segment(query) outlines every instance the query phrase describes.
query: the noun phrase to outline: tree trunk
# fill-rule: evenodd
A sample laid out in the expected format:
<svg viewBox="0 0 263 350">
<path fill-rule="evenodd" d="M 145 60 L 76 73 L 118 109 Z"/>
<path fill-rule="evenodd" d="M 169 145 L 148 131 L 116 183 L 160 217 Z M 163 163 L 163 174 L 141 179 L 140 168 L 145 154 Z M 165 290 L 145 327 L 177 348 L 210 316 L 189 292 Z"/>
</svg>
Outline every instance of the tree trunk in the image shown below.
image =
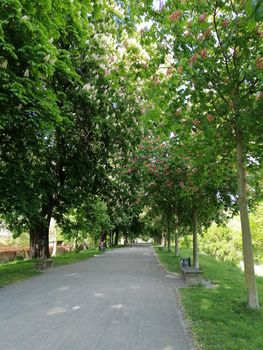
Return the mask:
<svg viewBox="0 0 263 350">
<path fill-rule="evenodd" d="M 25 248 L 24 253 L 25 257 L 28 261 L 29 257 L 28 252 Z"/>
<path fill-rule="evenodd" d="M 163 233 L 162 236 L 163 246 L 165 249 L 167 245 L 166 234 L 166 233 Z"/>
<path fill-rule="evenodd" d="M 193 207 L 192 217 L 193 223 L 193 264 L 194 268 L 200 269 L 199 268 L 198 251 L 198 239 L 197 220 L 197 209 L 195 205 Z"/>
<path fill-rule="evenodd" d="M 51 219 L 50 222 L 49 232 L 49 236 L 51 235 L 53 238 L 53 245 L 52 252 L 51 256 L 54 257 L 56 256 L 57 252 L 57 240 L 56 227 L 56 223 L 54 219 Z"/>
<path fill-rule="evenodd" d="M 30 228 L 29 232 L 30 236 L 30 254 L 31 258 L 50 258 L 49 245 L 49 228 L 52 215 L 53 207 L 53 200 L 51 196 L 49 201 L 43 205 L 38 221 L 34 222 Z"/>
<path fill-rule="evenodd" d="M 171 250 L 170 245 L 171 247 L 171 219 L 169 214 L 167 217 L 167 244 L 168 252 L 172 251 Z"/>
<path fill-rule="evenodd" d="M 55 236 L 53 243 L 52 255 L 50 256 L 55 257 L 56 256 L 57 250 L 57 239 L 55 235 L 54 238 Z"/>
<path fill-rule="evenodd" d="M 175 232 L 175 256 L 178 257 L 179 255 L 179 229 L 178 225 L 176 225 Z"/>
<path fill-rule="evenodd" d="M 30 241 L 30 249 L 29 254 L 32 259 L 40 257 L 40 252 L 42 249 L 42 237 L 40 237 L 40 235 L 38 231 L 35 227 L 31 227 L 29 231 Z"/>
<path fill-rule="evenodd" d="M 120 228 L 116 227 L 115 232 L 115 240 L 114 245 L 117 246 L 118 246 L 119 236 L 119 229 Z"/>
<path fill-rule="evenodd" d="M 246 282 L 247 290 L 247 298 L 248 306 L 255 309 L 259 307 L 259 303 L 256 282 L 254 267 L 254 262 L 252 241 L 251 234 L 248 211 L 247 191 L 246 172 L 245 174 L 244 155 L 242 138 L 242 134 L 238 127 L 236 129 L 236 147 L 237 169 L 238 199 L 238 203 L 240 214 L 241 225 L 242 231 L 243 253 L 244 266 Z"/>
<path fill-rule="evenodd" d="M 75 239 L 74 244 L 74 250 L 75 252 L 79 252 L 78 237 L 78 232 L 77 230 Z"/>
<path fill-rule="evenodd" d="M 42 222 L 35 225 L 31 228 L 30 229 L 30 254 L 31 258 L 48 258 L 50 257 L 49 248 L 48 226 L 43 222 Z"/>
<path fill-rule="evenodd" d="M 110 230 L 110 247 L 112 247 L 113 243 L 113 232 L 111 228 Z"/>
</svg>

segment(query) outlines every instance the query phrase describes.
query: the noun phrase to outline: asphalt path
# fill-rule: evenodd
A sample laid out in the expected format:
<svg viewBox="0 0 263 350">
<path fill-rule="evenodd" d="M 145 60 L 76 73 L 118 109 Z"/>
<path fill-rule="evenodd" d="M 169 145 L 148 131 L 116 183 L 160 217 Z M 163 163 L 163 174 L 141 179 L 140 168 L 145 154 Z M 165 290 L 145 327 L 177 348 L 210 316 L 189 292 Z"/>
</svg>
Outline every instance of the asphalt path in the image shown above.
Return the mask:
<svg viewBox="0 0 263 350">
<path fill-rule="evenodd" d="M 102 255 L 75 264 L 49 269 L 40 276 L 24 281 L 12 284 L 0 289 L 0 350 L 136 350 L 190 350 L 194 349 L 192 341 L 189 335 L 176 298 L 175 287 L 172 281 L 160 266 L 151 247 L 131 247 L 109 251 Z"/>
</svg>

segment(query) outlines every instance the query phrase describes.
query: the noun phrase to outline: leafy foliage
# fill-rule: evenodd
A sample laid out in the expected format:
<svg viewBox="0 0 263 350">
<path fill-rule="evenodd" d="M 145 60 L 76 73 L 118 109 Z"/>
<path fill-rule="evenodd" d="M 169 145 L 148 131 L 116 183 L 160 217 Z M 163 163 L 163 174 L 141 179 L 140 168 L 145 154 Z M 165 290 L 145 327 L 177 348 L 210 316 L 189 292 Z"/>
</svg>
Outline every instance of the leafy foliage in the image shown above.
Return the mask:
<svg viewBox="0 0 263 350">
<path fill-rule="evenodd" d="M 217 259 L 230 262 L 238 265 L 242 259 L 242 244 L 240 234 L 234 231 L 227 227 L 217 227 L 216 225 L 212 225 L 207 231 L 201 238 L 199 242 L 200 244 L 200 248 L 201 252 L 213 256 Z"/>
<path fill-rule="evenodd" d="M 93 241 L 90 243 L 98 242 L 99 238 L 103 232 L 109 231 L 110 227 L 110 219 L 107 212 L 107 207 L 105 203 L 98 198 L 94 198 L 90 197 L 85 204 L 84 202 L 81 207 L 77 207 L 71 210 L 69 215 L 64 217 L 62 227 L 63 234 L 66 239 L 73 240 L 75 244 L 75 249 L 78 250 L 78 246 L 86 242 L 88 238 Z"/>
<path fill-rule="evenodd" d="M 121 158 L 139 138 L 137 119 L 143 100 L 130 93 L 136 89 L 133 78 L 139 74 L 140 66 L 148 60 L 147 52 L 142 49 L 139 42 L 130 40 L 126 32 L 121 35 L 121 26 L 126 27 L 126 22 L 118 21 L 128 9 L 124 6 L 117 11 L 115 5 L 104 1 L 100 3 L 64 2 L 49 2 L 43 7 L 41 2 L 33 3 L 15 1 L 2 3 L 2 36 L 1 71 L 3 111 L 1 122 L 1 161 L 0 168 L 1 190 L 1 210 L 10 226 L 18 231 L 30 230 L 32 254 L 48 255 L 48 227 L 51 216 L 55 217 L 58 223 L 63 221 L 64 214 L 69 213 L 81 204 L 91 194 L 106 193 L 109 182 L 108 176 L 116 159 Z"/>
<path fill-rule="evenodd" d="M 250 8 L 245 1 L 217 1 L 213 3 L 205 1 L 168 1 L 158 10 L 152 8 L 152 4 L 146 1 L 145 16 L 154 23 L 148 33 L 149 37 L 157 37 L 162 54 L 160 56 L 160 68 L 153 79 L 153 84 L 157 85 L 154 94 L 152 110 L 156 103 L 160 109 L 159 115 L 153 113 L 154 118 L 163 126 L 166 133 L 178 134 L 179 140 L 188 141 L 191 134 L 205 146 L 201 154 L 207 165 L 212 160 L 211 169 L 216 169 L 218 180 L 223 184 L 228 178 L 227 173 L 237 172 L 236 191 L 233 182 L 225 193 L 232 194 L 239 207 L 242 223 L 243 249 L 249 301 L 250 307 L 258 307 L 255 282 L 251 235 L 248 218 L 248 202 L 260 201 L 261 191 L 258 186 L 262 165 L 262 113 L 262 89 L 261 85 L 262 69 L 262 23 L 256 21 L 254 16 L 248 13 Z M 197 180 L 203 182 L 206 178 L 201 172 Z M 248 192 L 247 181 L 254 180 Z M 258 3 L 253 1 L 254 9 L 258 10 Z M 197 152 L 190 146 L 195 157 Z M 209 182 L 214 183 L 209 175 Z M 212 147 L 212 153 L 210 150 L 209 143 Z M 148 112 L 146 118 L 152 114 Z M 247 176 L 248 172 L 254 176 Z M 195 142 L 192 146 L 197 147 Z"/>
</svg>

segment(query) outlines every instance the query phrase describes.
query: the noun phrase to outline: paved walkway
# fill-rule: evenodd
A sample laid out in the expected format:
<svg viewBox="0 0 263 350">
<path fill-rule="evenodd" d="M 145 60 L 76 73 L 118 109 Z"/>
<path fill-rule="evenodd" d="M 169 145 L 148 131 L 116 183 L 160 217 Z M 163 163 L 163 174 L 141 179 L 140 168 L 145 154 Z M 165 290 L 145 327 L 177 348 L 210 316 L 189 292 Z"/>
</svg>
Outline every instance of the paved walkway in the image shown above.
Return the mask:
<svg viewBox="0 0 263 350">
<path fill-rule="evenodd" d="M 102 255 L 79 263 L 51 269 L 39 276 L 26 281 L 16 283 L 0 289 L 0 348 L 6 350 L 156 350 L 189 350 L 194 349 L 191 339 L 186 330 L 180 310 L 176 302 L 176 295 L 173 279 L 166 275 L 158 264 L 151 247 L 115 249 Z"/>
</svg>

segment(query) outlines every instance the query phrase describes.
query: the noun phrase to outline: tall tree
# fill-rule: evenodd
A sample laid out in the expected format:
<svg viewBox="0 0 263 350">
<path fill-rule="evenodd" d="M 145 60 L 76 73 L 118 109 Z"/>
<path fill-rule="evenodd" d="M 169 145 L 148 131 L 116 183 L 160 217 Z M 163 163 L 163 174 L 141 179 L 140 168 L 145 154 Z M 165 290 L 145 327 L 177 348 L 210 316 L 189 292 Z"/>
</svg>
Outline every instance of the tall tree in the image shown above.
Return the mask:
<svg viewBox="0 0 263 350">
<path fill-rule="evenodd" d="M 172 70 L 169 86 L 177 90 L 177 94 L 172 97 L 173 101 L 170 105 L 180 114 L 181 123 L 185 121 L 183 117 L 191 111 L 191 118 L 193 123 L 200 128 L 205 119 L 213 123 L 216 131 L 216 139 L 220 145 L 224 144 L 225 148 L 221 156 L 226 157 L 230 168 L 234 166 L 234 151 L 236 160 L 237 184 L 236 194 L 238 201 L 242 227 L 243 249 L 248 296 L 248 305 L 253 308 L 259 307 L 254 270 L 253 254 L 248 214 L 248 199 L 247 170 L 253 173 L 253 164 L 261 163 L 262 159 L 262 124 L 261 120 L 262 104 L 262 93 L 260 84 L 262 73 L 262 24 L 254 20 L 248 12 L 250 4 L 245 1 L 217 1 L 213 2 L 205 1 L 167 1 L 160 11 L 156 11 L 150 6 L 148 10 L 149 18 L 153 20 L 152 32 L 172 56 L 170 70 Z M 172 95 L 170 88 L 168 94 Z M 223 150 L 219 145 L 218 150 Z"/>
<path fill-rule="evenodd" d="M 131 40 L 127 32 L 121 34 L 121 28 L 128 28 L 124 19 L 126 9 L 125 4 L 121 7 L 114 2 L 109 3 L 105 1 L 99 3 L 75 1 L 50 1 L 43 7 L 41 2 L 12 1 L 1 4 L 3 11 L 2 37 L 4 41 L 1 72 L 3 84 L 2 103 L 5 112 L 1 132 L 1 210 L 8 222 L 17 229 L 26 229 L 30 230 L 31 253 L 33 257 L 49 257 L 48 230 L 51 215 L 60 221 L 66 212 L 70 212 L 75 205 L 79 205 L 88 195 L 106 187 L 113 160 L 123 155 L 138 137 L 137 117 L 141 107 L 141 101 L 132 93 L 135 89 L 134 77 L 149 58 L 136 39 Z M 38 34 L 40 34 L 42 46 L 38 46 Z"/>
</svg>

